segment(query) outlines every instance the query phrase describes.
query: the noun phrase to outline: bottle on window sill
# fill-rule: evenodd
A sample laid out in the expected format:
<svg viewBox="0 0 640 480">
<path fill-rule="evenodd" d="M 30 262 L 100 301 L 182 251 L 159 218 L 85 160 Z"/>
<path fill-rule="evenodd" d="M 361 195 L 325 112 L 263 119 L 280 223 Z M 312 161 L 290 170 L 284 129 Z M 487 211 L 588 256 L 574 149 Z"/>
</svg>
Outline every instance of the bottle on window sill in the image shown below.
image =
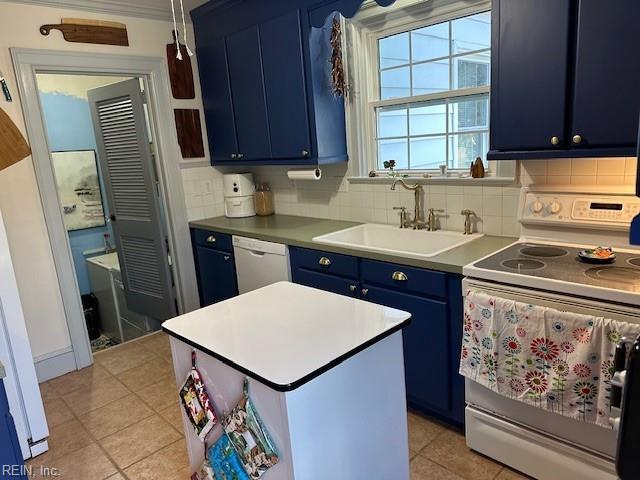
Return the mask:
<svg viewBox="0 0 640 480">
<path fill-rule="evenodd" d="M 470 171 L 472 177 L 475 178 L 484 178 L 485 176 L 485 168 L 483 164 L 481 157 L 477 157 L 475 161 L 471 164 Z"/>
</svg>

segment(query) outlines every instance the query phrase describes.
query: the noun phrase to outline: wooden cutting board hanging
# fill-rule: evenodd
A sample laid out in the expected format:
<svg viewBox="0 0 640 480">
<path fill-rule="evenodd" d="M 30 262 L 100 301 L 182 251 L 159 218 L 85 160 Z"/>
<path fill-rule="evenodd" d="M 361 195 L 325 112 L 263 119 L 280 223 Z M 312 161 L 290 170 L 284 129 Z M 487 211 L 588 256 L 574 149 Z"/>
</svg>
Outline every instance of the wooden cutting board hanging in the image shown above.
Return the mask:
<svg viewBox="0 0 640 480">
<path fill-rule="evenodd" d="M 48 24 L 40 26 L 40 33 L 45 36 L 49 35 L 52 29 L 60 30 L 65 40 L 69 42 L 82 43 L 102 44 L 122 46 L 129 46 L 127 30 L 124 23 L 95 20 L 71 18 L 62 18 L 60 24 Z"/>
<path fill-rule="evenodd" d="M 180 43 L 180 48 L 182 55 L 182 61 L 176 58 L 177 53 L 176 38 L 176 34 L 174 30 L 173 34 L 174 42 L 167 45 L 166 49 L 169 72 L 172 94 L 175 99 L 195 99 L 195 93 L 194 82 L 191 62 L 185 46 Z"/>
<path fill-rule="evenodd" d="M 31 151 L 25 139 L 14 123 L 4 110 L 0 109 L 0 171 L 18 162 L 31 154 Z"/>
</svg>

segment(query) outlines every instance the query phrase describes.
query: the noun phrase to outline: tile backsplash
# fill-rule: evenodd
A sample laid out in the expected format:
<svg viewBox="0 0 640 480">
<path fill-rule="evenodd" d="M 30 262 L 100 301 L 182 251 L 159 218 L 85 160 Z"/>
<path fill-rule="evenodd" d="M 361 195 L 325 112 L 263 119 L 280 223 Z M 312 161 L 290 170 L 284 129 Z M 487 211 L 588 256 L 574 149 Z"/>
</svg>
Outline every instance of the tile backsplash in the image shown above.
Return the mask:
<svg viewBox="0 0 640 480">
<path fill-rule="evenodd" d="M 285 167 L 257 167 L 252 169 L 256 182 L 269 182 L 273 191 L 276 213 L 398 225 L 399 215 L 394 206 L 406 206 L 411 213 L 414 205 L 413 193 L 399 187 L 391 192 L 389 184 L 349 183 L 347 179 L 349 174 L 346 165 L 323 166 L 323 179 L 316 182 L 294 182 L 288 179 Z M 439 225 L 442 229 L 462 231 L 464 222 L 461 210 L 467 208 L 476 212 L 475 231 L 492 235 L 519 236 L 519 224 L 517 220 L 520 185 L 511 186 L 461 185 L 424 185 L 425 196 L 424 200 L 425 208 L 434 208 L 444 210 L 439 215 Z M 527 160 L 519 162 L 519 177 L 521 185 L 629 185 L 635 183 L 637 160 L 633 158 L 613 158 L 599 159 L 585 158 L 580 159 Z M 189 219 L 193 220 L 210 217 L 224 215 L 224 205 L 222 193 L 222 171 L 211 167 L 183 168 L 182 174 Z"/>
<path fill-rule="evenodd" d="M 615 158 L 590 158 L 568 159 L 538 160 L 527 160 L 521 162 L 522 181 L 523 185 L 539 184 L 562 185 L 631 185 L 636 183 L 636 177 L 637 159 L 632 157 L 617 157 Z"/>
</svg>

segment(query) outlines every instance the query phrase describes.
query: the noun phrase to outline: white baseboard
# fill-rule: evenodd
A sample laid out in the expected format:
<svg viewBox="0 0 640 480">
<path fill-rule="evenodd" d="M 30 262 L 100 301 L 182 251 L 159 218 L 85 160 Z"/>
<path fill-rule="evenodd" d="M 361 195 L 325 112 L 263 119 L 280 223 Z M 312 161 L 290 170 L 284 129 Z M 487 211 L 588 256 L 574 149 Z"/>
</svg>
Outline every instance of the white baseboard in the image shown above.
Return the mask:
<svg viewBox="0 0 640 480">
<path fill-rule="evenodd" d="M 73 351 L 69 348 L 34 359 L 37 378 L 39 383 L 52 379 L 73 371 L 77 369 L 75 357 Z"/>
</svg>

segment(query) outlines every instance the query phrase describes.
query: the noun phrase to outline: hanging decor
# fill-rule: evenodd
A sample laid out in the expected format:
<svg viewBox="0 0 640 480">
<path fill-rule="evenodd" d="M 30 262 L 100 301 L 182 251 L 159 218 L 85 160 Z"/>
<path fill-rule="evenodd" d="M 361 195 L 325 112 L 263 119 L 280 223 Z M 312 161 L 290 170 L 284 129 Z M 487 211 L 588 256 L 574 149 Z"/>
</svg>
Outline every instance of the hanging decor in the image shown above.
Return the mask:
<svg viewBox="0 0 640 480">
<path fill-rule="evenodd" d="M 129 46 L 127 30 L 126 25 L 122 23 L 89 19 L 62 18 L 60 24 L 48 24 L 40 26 L 40 33 L 44 36 L 48 36 L 52 29 L 60 30 L 65 40 L 69 42 L 82 43 L 102 44 L 122 46 Z"/>
<path fill-rule="evenodd" d="M 185 45 L 179 43 L 177 39 L 178 32 L 173 30 L 174 41 L 166 46 L 166 50 L 168 66 L 172 95 L 175 99 L 195 99 L 195 89 L 191 62 Z M 181 53 L 181 59 L 178 59 L 178 53 Z"/>
<path fill-rule="evenodd" d="M 180 400 L 190 422 L 198 438 L 203 441 L 211 429 L 218 423 L 218 419 L 214 411 L 200 374 L 196 367 L 196 352 L 192 351 L 192 367 L 183 385 L 180 390 Z"/>
<path fill-rule="evenodd" d="M 177 27 L 176 17 L 175 13 L 174 0 L 170 0 L 171 2 L 171 6 L 173 22 L 174 32 L 174 36 L 176 47 L 176 58 L 179 60 L 183 60 L 182 49 L 181 51 L 179 40 L 179 35 Z M 184 9 L 183 0 L 179 0 L 180 2 L 181 13 L 183 34 L 184 40 L 184 44 L 186 52 L 189 57 L 194 56 L 188 45 L 186 25 Z"/>
<path fill-rule="evenodd" d="M 347 93 L 347 87 L 345 79 L 342 50 L 342 32 L 340 20 L 338 15 L 335 15 L 333 19 L 330 41 L 332 51 L 330 60 L 331 68 L 331 76 L 333 92 L 336 97 L 344 97 Z"/>
</svg>

